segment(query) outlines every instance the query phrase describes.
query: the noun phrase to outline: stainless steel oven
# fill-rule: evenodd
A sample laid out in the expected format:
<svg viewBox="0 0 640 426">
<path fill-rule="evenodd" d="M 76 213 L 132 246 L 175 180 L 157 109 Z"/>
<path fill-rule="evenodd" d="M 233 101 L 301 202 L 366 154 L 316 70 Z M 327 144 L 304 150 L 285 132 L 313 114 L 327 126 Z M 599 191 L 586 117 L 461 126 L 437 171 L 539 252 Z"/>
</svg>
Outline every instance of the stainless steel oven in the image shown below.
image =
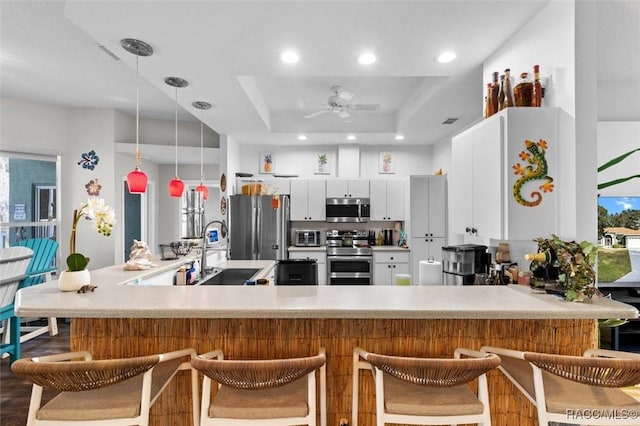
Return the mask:
<svg viewBox="0 0 640 426">
<path fill-rule="evenodd" d="M 368 246 L 368 233 L 365 231 L 341 231 L 333 230 L 327 232 L 327 285 L 373 285 L 373 265 L 372 248 Z"/>
</svg>

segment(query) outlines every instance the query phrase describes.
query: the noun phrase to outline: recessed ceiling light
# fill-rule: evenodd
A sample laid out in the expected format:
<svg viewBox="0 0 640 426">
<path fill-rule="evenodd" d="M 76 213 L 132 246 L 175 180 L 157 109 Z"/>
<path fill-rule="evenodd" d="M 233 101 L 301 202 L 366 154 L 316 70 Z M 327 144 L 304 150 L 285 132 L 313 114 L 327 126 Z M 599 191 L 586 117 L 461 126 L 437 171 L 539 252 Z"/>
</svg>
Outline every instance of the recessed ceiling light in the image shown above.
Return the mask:
<svg viewBox="0 0 640 426">
<path fill-rule="evenodd" d="M 299 57 L 297 53 L 294 51 L 289 50 L 284 52 L 283 52 L 280 57 L 280 58 L 283 62 L 291 64 L 296 63 L 299 61 Z"/>
<path fill-rule="evenodd" d="M 348 140 L 356 140 L 356 136 L 354 135 L 349 135 L 345 138 Z"/>
<path fill-rule="evenodd" d="M 399 134 L 395 136 L 394 139 L 399 141 L 400 140 L 404 140 L 404 136 L 400 134 Z"/>
<path fill-rule="evenodd" d="M 440 63 L 447 63 L 451 62 L 456 59 L 456 55 L 454 52 L 450 51 L 446 51 L 437 56 L 436 60 Z"/>
<path fill-rule="evenodd" d="M 297 139 L 301 141 L 303 141 L 307 140 L 307 136 L 305 135 L 299 135 Z"/>
<path fill-rule="evenodd" d="M 376 61 L 376 57 L 373 53 L 369 52 L 364 52 L 366 53 L 361 54 L 358 59 L 358 62 L 363 65 L 368 65 L 372 64 Z"/>
</svg>

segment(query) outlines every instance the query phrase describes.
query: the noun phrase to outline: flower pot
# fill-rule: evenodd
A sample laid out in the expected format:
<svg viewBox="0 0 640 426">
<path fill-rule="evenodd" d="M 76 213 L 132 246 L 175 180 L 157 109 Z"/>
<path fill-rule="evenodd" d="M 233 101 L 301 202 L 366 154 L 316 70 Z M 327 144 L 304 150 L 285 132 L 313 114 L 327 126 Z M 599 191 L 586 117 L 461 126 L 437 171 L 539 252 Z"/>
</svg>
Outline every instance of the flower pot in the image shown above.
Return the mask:
<svg viewBox="0 0 640 426">
<path fill-rule="evenodd" d="M 61 272 L 58 281 L 58 288 L 62 291 L 75 291 L 79 290 L 82 286 L 90 284 L 91 278 L 89 270 L 85 269 L 80 271 L 72 271 L 66 270 Z"/>
</svg>

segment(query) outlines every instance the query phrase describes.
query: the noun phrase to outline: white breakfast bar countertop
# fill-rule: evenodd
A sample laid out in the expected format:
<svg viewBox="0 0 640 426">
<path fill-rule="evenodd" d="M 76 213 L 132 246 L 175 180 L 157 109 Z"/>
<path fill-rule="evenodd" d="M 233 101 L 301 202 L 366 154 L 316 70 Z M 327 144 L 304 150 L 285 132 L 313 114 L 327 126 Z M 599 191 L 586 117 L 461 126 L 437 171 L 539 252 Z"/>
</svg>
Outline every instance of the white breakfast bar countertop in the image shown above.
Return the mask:
<svg viewBox="0 0 640 426">
<path fill-rule="evenodd" d="M 145 271 L 124 272 L 121 264 L 92 271 L 92 283 L 98 286 L 92 293 L 61 292 L 54 281 L 19 290 L 14 301 L 17 314 L 22 317 L 147 318 L 364 318 L 447 319 L 507 319 L 638 318 L 638 310 L 632 306 L 595 296 L 591 303 L 567 302 L 553 295 L 533 293 L 529 287 L 515 285 L 503 286 L 244 286 L 224 285 L 202 286 L 182 286 L 116 285 L 132 281 L 138 276 L 150 276 L 153 272 Z M 230 267 L 244 267 L 273 265 L 273 261 L 228 261 Z M 181 262 L 168 262 L 158 273 L 175 268 Z"/>
</svg>

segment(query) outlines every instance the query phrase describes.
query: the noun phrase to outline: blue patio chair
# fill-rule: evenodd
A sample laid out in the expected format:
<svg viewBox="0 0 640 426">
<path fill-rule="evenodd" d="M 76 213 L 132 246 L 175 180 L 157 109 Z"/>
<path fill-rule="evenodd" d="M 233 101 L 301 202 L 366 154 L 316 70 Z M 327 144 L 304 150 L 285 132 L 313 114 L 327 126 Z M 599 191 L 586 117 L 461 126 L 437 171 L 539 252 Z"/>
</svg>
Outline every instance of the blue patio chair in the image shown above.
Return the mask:
<svg viewBox="0 0 640 426">
<path fill-rule="evenodd" d="M 50 281 L 52 272 L 57 271 L 57 267 L 55 264 L 55 259 L 59 244 L 57 241 L 47 238 L 32 238 L 19 241 L 15 246 L 20 246 L 27 247 L 33 250 L 33 256 L 26 272 L 26 277 L 20 284 L 19 288 L 23 288 L 42 283 L 46 281 Z M 57 320 L 54 316 L 48 319 L 48 325 L 40 327 L 28 327 L 23 326 L 21 332 L 29 332 L 21 335 L 21 343 L 48 332 L 51 336 L 58 335 Z"/>
<path fill-rule="evenodd" d="M 25 247 L 11 247 L 0 249 L 0 321 L 5 322 L 4 333 L 8 338 L 6 343 L 0 343 L 0 354 L 9 353 L 11 363 L 20 358 L 20 320 L 15 316 L 13 302 L 21 280 L 25 278 L 26 271 L 33 255 L 33 251 L 29 248 Z"/>
</svg>

